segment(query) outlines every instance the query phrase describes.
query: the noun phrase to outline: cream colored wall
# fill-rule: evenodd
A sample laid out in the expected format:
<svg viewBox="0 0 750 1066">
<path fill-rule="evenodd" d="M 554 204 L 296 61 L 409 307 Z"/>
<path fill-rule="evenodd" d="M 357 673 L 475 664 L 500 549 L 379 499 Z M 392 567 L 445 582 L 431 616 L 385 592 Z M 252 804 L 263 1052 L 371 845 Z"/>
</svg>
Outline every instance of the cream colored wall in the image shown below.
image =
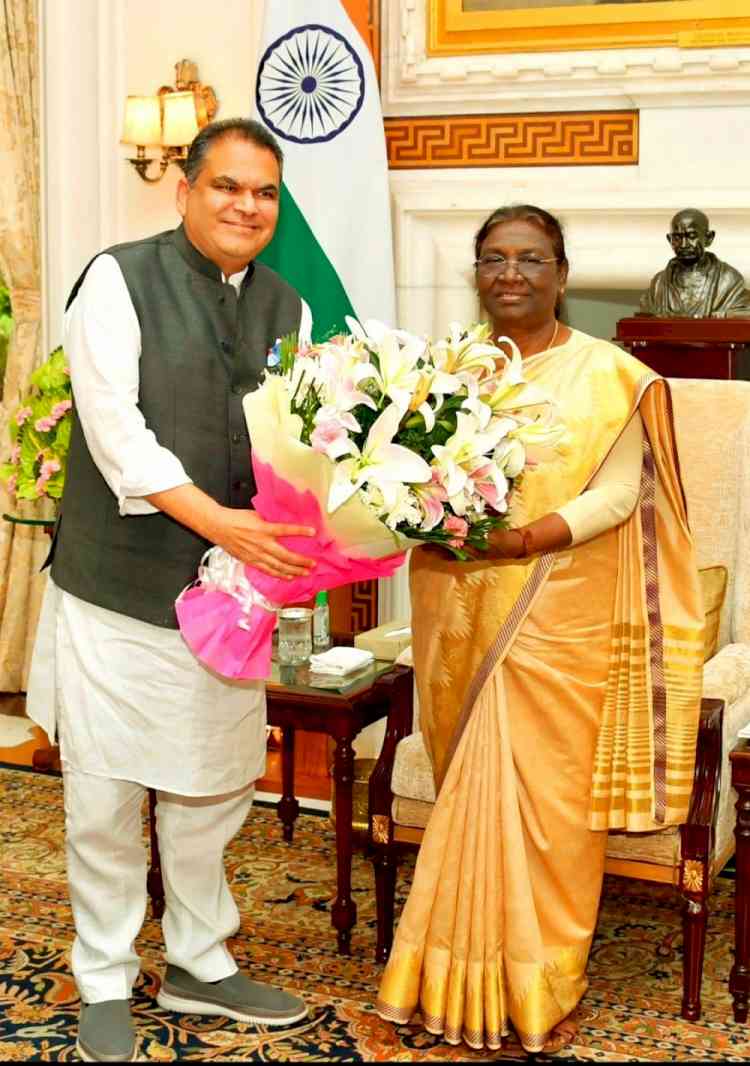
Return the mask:
<svg viewBox="0 0 750 1066">
<path fill-rule="evenodd" d="M 171 165 L 161 183 L 146 186 L 125 160 L 131 149 L 118 143 L 126 94 L 154 93 L 160 85 L 174 83 L 174 62 L 187 57 L 198 63 L 201 77 L 215 88 L 219 101 L 218 118 L 250 113 L 258 33 L 262 18 L 263 0 L 222 0 L 213 6 L 204 0 L 42 0 L 43 129 L 45 206 L 43 224 L 47 348 L 60 341 L 63 304 L 72 285 L 90 257 L 107 245 L 136 238 L 173 226 L 178 217 L 174 208 L 175 188 L 181 172 Z"/>
<path fill-rule="evenodd" d="M 636 294 L 668 257 L 664 236 L 671 213 L 684 205 L 706 209 L 718 233 L 715 250 L 750 276 L 750 201 L 747 195 L 750 139 L 745 136 L 750 109 L 750 48 L 697 49 L 655 48 L 590 52 L 429 58 L 425 48 L 426 0 L 388 0 L 382 4 L 384 26 L 382 83 L 384 112 L 389 115 L 433 115 L 513 111 L 639 108 L 641 121 L 640 164 L 634 167 L 529 168 L 396 172 L 391 178 L 400 324 L 414 330 L 440 333 L 451 319 L 473 318 L 477 306 L 470 282 L 471 236 L 484 216 L 501 202 L 533 201 L 560 213 L 567 225 L 572 270 L 571 291 L 592 303 L 609 291 Z M 262 0 L 87 0 L 42 0 L 45 324 L 47 348 L 60 341 L 63 300 L 84 264 L 99 248 L 174 225 L 175 166 L 158 186 L 145 186 L 124 160 L 128 150 L 118 144 L 125 94 L 151 92 L 172 79 L 174 63 L 185 56 L 197 61 L 202 78 L 214 86 L 220 101 L 219 118 L 250 111 Z M 385 616 L 408 613 L 407 585 L 400 577 L 383 595 Z"/>
</svg>

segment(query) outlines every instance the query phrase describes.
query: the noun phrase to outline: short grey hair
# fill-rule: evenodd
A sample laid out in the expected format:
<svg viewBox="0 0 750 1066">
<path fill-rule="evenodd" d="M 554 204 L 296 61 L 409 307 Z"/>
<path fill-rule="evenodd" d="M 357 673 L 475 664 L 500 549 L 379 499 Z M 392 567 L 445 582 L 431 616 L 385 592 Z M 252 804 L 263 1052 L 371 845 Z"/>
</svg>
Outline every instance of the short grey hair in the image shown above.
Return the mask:
<svg viewBox="0 0 750 1066">
<path fill-rule="evenodd" d="M 207 153 L 213 143 L 225 137 L 232 137 L 243 140 L 270 151 L 278 163 L 280 175 L 283 169 L 283 152 L 278 142 L 271 132 L 259 122 L 253 119 L 237 117 L 212 122 L 203 127 L 191 143 L 185 166 L 185 175 L 189 185 L 194 185 L 204 164 Z"/>
</svg>

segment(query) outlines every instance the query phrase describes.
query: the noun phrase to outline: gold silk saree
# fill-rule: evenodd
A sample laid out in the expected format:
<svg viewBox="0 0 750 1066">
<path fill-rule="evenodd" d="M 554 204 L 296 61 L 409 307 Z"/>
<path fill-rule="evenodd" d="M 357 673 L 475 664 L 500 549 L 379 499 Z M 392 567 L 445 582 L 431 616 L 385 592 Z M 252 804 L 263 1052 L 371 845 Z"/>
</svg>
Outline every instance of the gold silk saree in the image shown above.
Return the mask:
<svg viewBox="0 0 750 1066">
<path fill-rule="evenodd" d="M 411 572 L 413 650 L 424 742 L 433 764 L 438 795 L 419 853 L 413 881 L 380 988 L 377 1009 L 382 1018 L 404 1023 L 419 1006 L 425 1028 L 450 1043 L 498 1049 L 510 1023 L 528 1052 L 541 1051 L 554 1026 L 571 1013 L 586 989 L 586 965 L 596 922 L 608 828 L 644 831 L 684 821 L 691 793 L 702 681 L 703 617 L 701 596 L 678 467 L 667 384 L 645 366 L 612 345 L 575 331 L 565 344 L 524 361 L 525 375 L 555 398 L 569 433 L 554 458 L 526 471 L 514 493 L 512 521 L 519 526 L 555 510 L 585 490 L 637 407 L 644 423 L 644 460 L 638 504 L 628 521 L 579 545 L 526 560 L 464 564 L 430 548 L 414 551 Z"/>
</svg>

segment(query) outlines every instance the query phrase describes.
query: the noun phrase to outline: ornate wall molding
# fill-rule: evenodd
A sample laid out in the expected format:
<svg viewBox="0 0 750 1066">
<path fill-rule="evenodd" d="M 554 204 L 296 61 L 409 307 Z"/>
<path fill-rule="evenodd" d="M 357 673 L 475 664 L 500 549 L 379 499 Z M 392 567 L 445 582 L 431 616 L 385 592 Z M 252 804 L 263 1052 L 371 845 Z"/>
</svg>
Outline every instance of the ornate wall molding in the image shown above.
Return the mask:
<svg viewBox="0 0 750 1066">
<path fill-rule="evenodd" d="M 638 164 L 638 111 L 594 111 L 589 112 L 554 112 L 543 114 L 489 115 L 386 118 L 385 128 L 390 169 L 472 167 L 503 167 L 579 165 Z"/>
<path fill-rule="evenodd" d="M 382 98 L 385 115 L 453 114 L 660 107 L 743 105 L 750 104 L 750 47 L 694 48 L 660 47 L 611 49 L 606 51 L 532 52 L 492 55 L 427 57 L 426 45 L 427 0 L 396 0 L 383 6 Z"/>
</svg>

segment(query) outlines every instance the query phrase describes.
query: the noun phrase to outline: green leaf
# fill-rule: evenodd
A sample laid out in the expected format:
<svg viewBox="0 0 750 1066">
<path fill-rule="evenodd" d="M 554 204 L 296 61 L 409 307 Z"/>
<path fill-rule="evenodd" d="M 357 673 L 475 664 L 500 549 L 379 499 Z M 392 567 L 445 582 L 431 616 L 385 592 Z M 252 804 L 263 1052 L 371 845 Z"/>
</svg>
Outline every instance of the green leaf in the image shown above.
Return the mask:
<svg viewBox="0 0 750 1066">
<path fill-rule="evenodd" d="M 53 446 L 53 449 L 58 458 L 66 456 L 69 448 L 72 429 L 72 419 L 69 412 L 57 423 L 57 430 Z"/>
<path fill-rule="evenodd" d="M 66 372 L 67 364 L 62 347 L 54 350 L 47 360 L 30 375 L 30 384 L 43 394 L 61 390 L 63 394 L 60 398 L 70 398 L 70 378 Z"/>
</svg>

